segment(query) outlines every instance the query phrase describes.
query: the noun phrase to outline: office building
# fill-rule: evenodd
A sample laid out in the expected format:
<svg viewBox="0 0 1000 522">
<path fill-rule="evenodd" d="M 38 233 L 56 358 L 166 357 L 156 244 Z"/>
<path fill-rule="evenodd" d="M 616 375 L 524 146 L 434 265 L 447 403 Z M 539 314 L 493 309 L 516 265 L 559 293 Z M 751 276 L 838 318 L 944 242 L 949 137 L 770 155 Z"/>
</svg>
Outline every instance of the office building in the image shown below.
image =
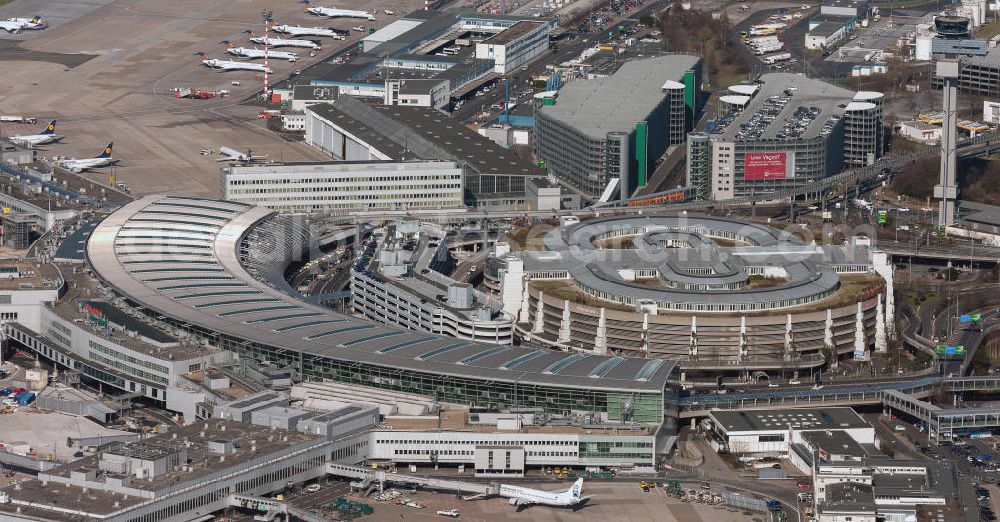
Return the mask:
<svg viewBox="0 0 1000 522">
<path fill-rule="evenodd" d="M 525 208 L 525 183 L 526 179 L 542 177 L 541 170 L 526 160 L 467 127 L 430 108 L 370 104 L 351 97 L 342 97 L 332 103 L 313 105 L 306 109 L 307 120 L 305 142 L 327 153 L 335 159 L 345 161 L 428 160 L 457 162 L 464 170 L 464 200 L 466 205 L 489 209 Z"/>
<path fill-rule="evenodd" d="M 858 445 L 875 445 L 875 429 L 852 409 L 845 407 L 821 407 L 813 409 L 786 409 L 751 411 L 739 411 L 721 410 L 709 412 L 709 417 L 702 423 L 710 430 L 709 437 L 710 444 L 717 450 L 731 453 L 763 456 L 788 457 L 796 444 L 816 440 L 817 436 L 826 437 L 829 431 L 831 441 L 837 432 L 837 440 L 852 447 Z M 830 445 L 824 447 L 828 450 L 836 450 Z"/>
<path fill-rule="evenodd" d="M 480 42 L 476 43 L 476 58 L 494 60 L 493 72 L 499 74 L 507 74 L 522 66 L 548 49 L 550 28 L 547 22 L 521 21 L 511 26 L 503 31 Z"/>
<path fill-rule="evenodd" d="M 342 161 L 344 162 L 246 165 L 229 165 L 220 169 L 221 193 L 224 199 L 264 207 L 283 212 L 308 213 L 339 211 L 408 210 L 455 208 L 464 206 L 464 169 L 454 161 Z"/>
<path fill-rule="evenodd" d="M 610 76 L 570 82 L 560 90 L 554 104 L 543 104 L 535 110 L 535 152 L 550 174 L 596 200 L 612 179 L 620 179 L 620 197 L 629 197 L 635 189 L 645 186 L 656 167 L 657 161 L 671 145 L 684 144 L 685 136 L 701 107 L 701 59 L 686 55 L 668 55 L 626 62 Z"/>
</svg>

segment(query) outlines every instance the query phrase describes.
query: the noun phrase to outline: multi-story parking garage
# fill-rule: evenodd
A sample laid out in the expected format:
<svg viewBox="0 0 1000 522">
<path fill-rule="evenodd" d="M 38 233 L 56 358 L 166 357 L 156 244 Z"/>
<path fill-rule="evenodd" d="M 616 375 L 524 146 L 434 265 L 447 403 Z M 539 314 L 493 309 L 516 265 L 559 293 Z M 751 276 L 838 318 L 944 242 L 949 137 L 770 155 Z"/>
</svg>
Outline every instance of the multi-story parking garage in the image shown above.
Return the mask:
<svg viewBox="0 0 1000 522">
<path fill-rule="evenodd" d="M 303 302 L 281 277 L 284 268 L 303 248 L 303 226 L 268 209 L 229 202 L 179 197 L 149 196 L 129 204 L 110 215 L 95 228 L 87 245 L 87 257 L 96 275 L 132 310 L 157 319 L 209 346 L 224 349 L 238 356 L 292 367 L 304 380 L 332 380 L 423 395 L 442 402 L 492 409 L 529 408 L 554 413 L 584 412 L 615 421 L 658 423 L 663 419 L 664 392 L 675 363 L 666 360 L 617 357 L 499 346 L 375 324 Z"/>
<path fill-rule="evenodd" d="M 864 239 L 851 244 L 818 246 L 786 232 L 763 225 L 720 218 L 682 215 L 678 216 L 600 218 L 579 222 L 564 217 L 562 225 L 544 235 L 542 250 L 510 251 L 509 245 L 500 244 L 486 272 L 500 288 L 505 311 L 518 316 L 518 331 L 532 343 L 602 355 L 685 358 L 682 367 L 690 370 L 728 368 L 812 368 L 851 354 L 865 358 L 872 348 L 885 351 L 892 318 L 891 266 L 886 255 L 870 247 Z"/>
</svg>

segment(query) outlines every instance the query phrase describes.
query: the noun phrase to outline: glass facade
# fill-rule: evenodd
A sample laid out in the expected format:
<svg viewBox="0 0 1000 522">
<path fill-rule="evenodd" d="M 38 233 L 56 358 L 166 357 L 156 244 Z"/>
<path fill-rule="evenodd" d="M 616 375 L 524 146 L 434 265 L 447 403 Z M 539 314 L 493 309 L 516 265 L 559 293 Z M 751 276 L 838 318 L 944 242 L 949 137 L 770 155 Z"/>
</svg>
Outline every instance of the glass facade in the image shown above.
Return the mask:
<svg viewBox="0 0 1000 522">
<path fill-rule="evenodd" d="M 210 344 L 248 358 L 294 368 L 302 379 L 308 381 L 328 380 L 426 396 L 434 400 L 494 411 L 515 408 L 536 408 L 553 414 L 568 414 L 572 412 L 606 413 L 610 420 L 628 419 L 635 422 L 660 423 L 663 418 L 663 391 L 655 392 L 616 393 L 604 390 L 562 387 L 435 374 L 386 366 L 339 360 L 321 355 L 301 353 L 209 331 L 195 325 L 168 320 L 171 325 L 183 329 L 207 340 Z M 155 311 L 139 308 L 146 313 L 158 315 Z"/>
</svg>

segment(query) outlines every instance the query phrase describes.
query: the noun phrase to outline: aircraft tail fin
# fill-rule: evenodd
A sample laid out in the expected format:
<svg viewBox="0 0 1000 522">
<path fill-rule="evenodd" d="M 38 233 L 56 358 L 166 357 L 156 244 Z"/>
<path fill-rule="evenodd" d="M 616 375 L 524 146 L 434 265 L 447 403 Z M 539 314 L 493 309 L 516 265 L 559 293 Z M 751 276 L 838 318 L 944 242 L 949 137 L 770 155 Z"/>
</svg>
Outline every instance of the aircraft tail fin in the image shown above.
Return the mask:
<svg viewBox="0 0 1000 522">
<path fill-rule="evenodd" d="M 107 143 L 107 145 L 99 155 L 94 157 L 102 159 L 106 158 L 110 158 L 112 154 L 113 142 Z"/>
<path fill-rule="evenodd" d="M 571 487 L 565 492 L 567 496 L 567 500 L 573 503 L 579 502 L 582 496 L 582 491 L 584 480 L 582 477 L 577 479 Z"/>
<path fill-rule="evenodd" d="M 56 120 L 52 120 L 47 123 L 45 129 L 39 134 L 44 135 L 49 135 L 54 134 L 55 130 Z"/>
</svg>

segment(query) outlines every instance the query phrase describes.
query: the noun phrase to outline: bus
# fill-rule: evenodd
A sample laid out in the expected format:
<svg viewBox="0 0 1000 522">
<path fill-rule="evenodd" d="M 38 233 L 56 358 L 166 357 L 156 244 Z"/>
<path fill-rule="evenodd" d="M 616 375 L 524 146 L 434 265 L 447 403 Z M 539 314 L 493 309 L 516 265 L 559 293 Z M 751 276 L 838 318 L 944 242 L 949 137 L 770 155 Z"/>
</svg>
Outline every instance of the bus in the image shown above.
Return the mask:
<svg viewBox="0 0 1000 522">
<path fill-rule="evenodd" d="M 442 52 L 446 55 L 457 55 L 462 49 L 461 47 L 457 46 L 449 46 L 451 47 L 446 47 L 442 49 Z"/>
</svg>

